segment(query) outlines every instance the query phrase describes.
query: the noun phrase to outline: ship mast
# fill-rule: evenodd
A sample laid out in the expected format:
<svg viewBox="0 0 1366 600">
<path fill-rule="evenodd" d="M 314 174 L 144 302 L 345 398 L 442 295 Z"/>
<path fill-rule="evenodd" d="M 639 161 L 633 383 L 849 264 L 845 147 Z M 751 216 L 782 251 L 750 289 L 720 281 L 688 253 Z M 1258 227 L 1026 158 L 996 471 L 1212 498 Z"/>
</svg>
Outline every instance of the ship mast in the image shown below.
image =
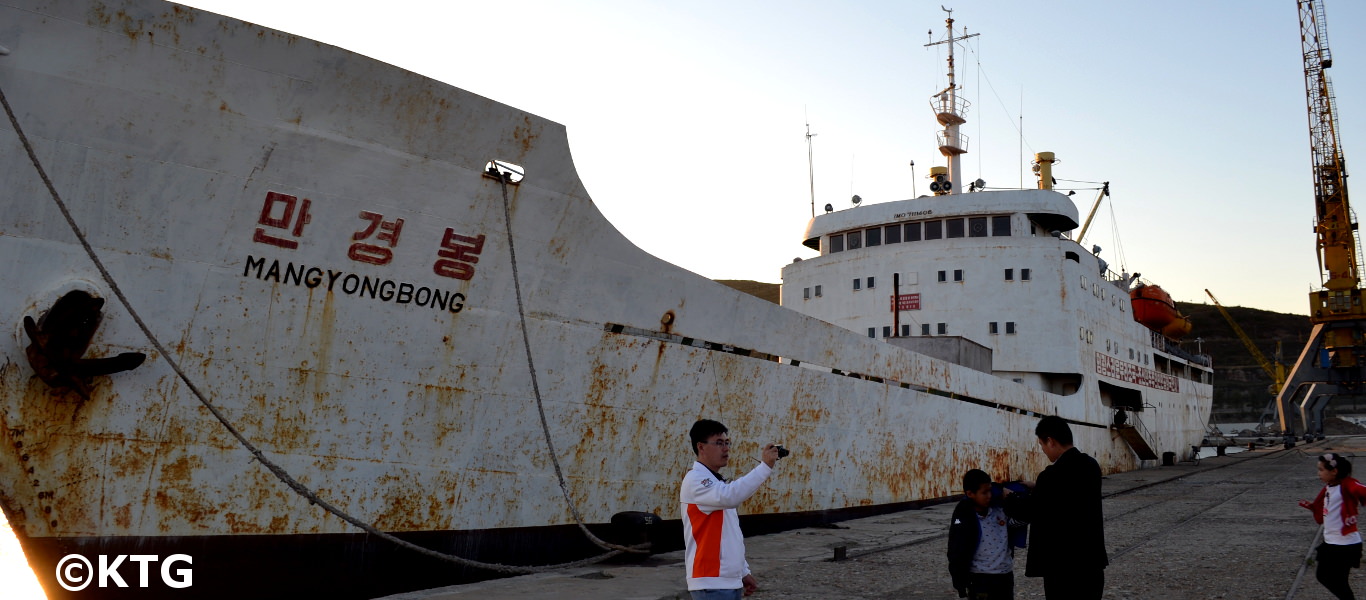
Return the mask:
<svg viewBox="0 0 1366 600">
<path fill-rule="evenodd" d="M 977 36 L 979 34 L 965 34 L 955 38 L 953 26 L 952 9 L 942 8 L 949 15 L 946 19 L 947 39 L 924 45 L 927 47 L 947 43 L 948 51 L 948 87 L 931 97 L 931 104 L 938 122 L 944 129 L 937 134 L 939 150 L 948 161 L 947 174 L 934 174 L 935 181 L 930 186 L 937 196 L 959 193 L 959 183 L 961 179 L 961 162 L 958 157 L 968 152 L 968 137 L 960 133 L 960 126 L 966 122 L 965 115 L 970 104 L 967 100 L 959 97 L 955 76 L 954 48 L 955 42 Z"/>
<path fill-rule="evenodd" d="M 806 125 L 806 139 L 808 146 L 808 157 L 809 179 L 812 218 L 816 216 L 815 209 L 814 182 L 814 175 L 812 139 L 816 134 L 810 133 L 809 119 Z"/>
</svg>

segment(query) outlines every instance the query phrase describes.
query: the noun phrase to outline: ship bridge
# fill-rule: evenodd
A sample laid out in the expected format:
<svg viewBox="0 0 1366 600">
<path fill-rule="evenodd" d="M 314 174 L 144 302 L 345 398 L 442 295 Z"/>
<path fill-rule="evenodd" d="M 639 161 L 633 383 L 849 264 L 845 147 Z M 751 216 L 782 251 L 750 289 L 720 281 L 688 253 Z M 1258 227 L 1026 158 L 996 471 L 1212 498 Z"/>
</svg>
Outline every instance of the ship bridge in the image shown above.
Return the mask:
<svg viewBox="0 0 1366 600">
<path fill-rule="evenodd" d="M 1024 213 L 1034 223 L 1046 231 L 1066 232 L 1078 228 L 1078 209 L 1068 197 L 1050 190 L 1010 190 L 941 196 L 931 196 L 859 207 L 817 216 L 808 223 L 803 245 L 821 251 L 821 238 L 831 234 L 883 225 L 927 219 L 942 219 L 952 217 L 971 217 L 1008 216 L 1015 213 Z"/>
</svg>

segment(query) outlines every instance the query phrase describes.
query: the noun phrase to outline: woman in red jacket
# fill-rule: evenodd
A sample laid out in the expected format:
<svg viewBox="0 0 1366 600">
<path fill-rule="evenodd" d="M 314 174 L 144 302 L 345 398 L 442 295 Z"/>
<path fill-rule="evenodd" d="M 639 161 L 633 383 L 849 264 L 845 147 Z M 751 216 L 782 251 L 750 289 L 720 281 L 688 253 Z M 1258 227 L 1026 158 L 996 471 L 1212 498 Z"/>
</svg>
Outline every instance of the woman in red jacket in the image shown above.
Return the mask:
<svg viewBox="0 0 1366 600">
<path fill-rule="evenodd" d="M 1362 539 L 1357 527 L 1358 506 L 1366 502 L 1366 486 L 1351 477 L 1351 463 L 1337 453 L 1326 453 L 1317 460 L 1318 477 L 1325 485 L 1313 502 L 1301 500 L 1299 505 L 1312 511 L 1316 522 L 1324 525 L 1324 543 L 1318 546 L 1316 577 L 1337 599 L 1354 600 L 1355 596 L 1348 582 L 1349 569 L 1359 567 L 1362 554 Z"/>
</svg>

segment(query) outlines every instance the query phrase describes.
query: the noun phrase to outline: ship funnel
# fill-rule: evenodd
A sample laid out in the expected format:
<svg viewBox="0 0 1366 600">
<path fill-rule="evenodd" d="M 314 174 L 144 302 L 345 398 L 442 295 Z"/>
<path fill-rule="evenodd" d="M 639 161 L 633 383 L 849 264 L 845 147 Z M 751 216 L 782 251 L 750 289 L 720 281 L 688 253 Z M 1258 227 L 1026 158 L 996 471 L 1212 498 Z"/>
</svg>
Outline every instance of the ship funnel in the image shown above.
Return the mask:
<svg viewBox="0 0 1366 600">
<path fill-rule="evenodd" d="M 930 188 L 935 196 L 947 195 L 952 193 L 954 183 L 949 177 L 949 168 L 942 166 L 931 167 L 929 177 L 931 179 Z"/>
<path fill-rule="evenodd" d="M 1060 161 L 1056 159 L 1054 153 L 1050 152 L 1040 152 L 1035 155 L 1032 169 L 1038 178 L 1038 189 L 1050 190 L 1053 189 L 1054 183 L 1052 172 L 1052 165 Z"/>
</svg>

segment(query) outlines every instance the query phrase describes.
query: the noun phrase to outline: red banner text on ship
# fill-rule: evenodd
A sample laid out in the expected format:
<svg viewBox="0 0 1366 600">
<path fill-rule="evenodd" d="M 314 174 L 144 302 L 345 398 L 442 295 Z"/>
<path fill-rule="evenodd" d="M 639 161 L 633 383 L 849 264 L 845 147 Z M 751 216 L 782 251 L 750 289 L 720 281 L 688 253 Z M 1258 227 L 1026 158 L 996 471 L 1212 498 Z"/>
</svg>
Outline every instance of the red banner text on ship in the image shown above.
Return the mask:
<svg viewBox="0 0 1366 600">
<path fill-rule="evenodd" d="M 1111 356 L 1096 352 L 1096 373 L 1099 375 L 1164 391 L 1179 392 L 1179 383 L 1175 376 L 1159 373 L 1150 369 L 1122 361 Z"/>
<path fill-rule="evenodd" d="M 890 298 L 893 312 L 899 311 L 920 310 L 920 294 L 917 293 L 913 294 L 904 294 L 896 296 Z"/>
</svg>

